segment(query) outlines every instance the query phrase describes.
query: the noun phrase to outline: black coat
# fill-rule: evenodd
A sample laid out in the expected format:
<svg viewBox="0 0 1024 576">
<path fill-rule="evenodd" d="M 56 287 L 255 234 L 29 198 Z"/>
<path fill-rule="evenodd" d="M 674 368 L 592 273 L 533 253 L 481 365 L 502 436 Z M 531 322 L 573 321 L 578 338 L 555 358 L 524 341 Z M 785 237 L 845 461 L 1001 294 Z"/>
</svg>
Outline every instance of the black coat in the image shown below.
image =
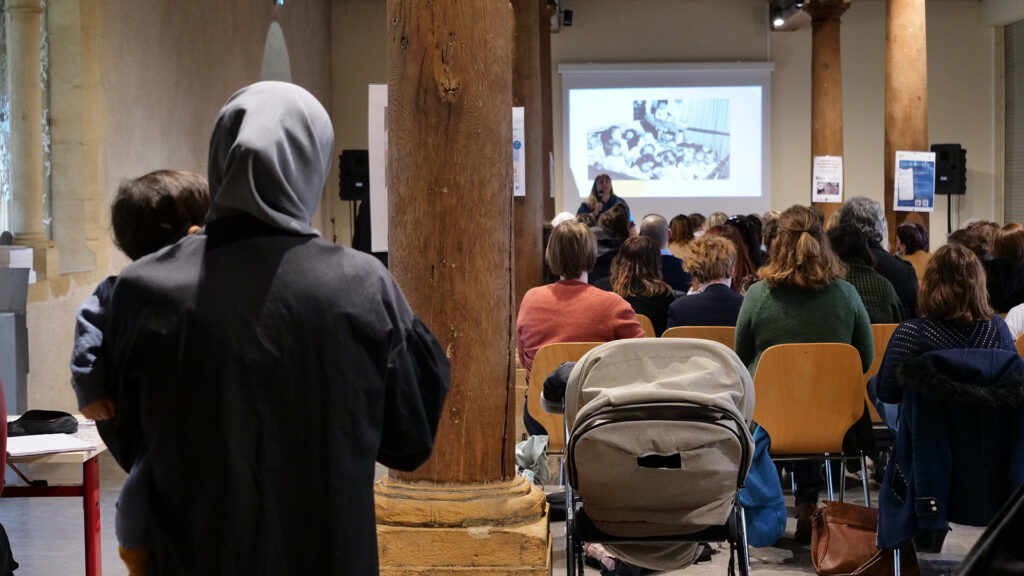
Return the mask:
<svg viewBox="0 0 1024 576">
<path fill-rule="evenodd" d="M 661 254 L 661 261 L 663 280 L 675 290 L 680 291 L 685 293 L 690 289 L 692 280 L 691 275 L 684 270 L 682 260 L 670 254 Z"/>
<path fill-rule="evenodd" d="M 130 463 L 144 458 L 152 472 L 146 512 L 152 574 L 168 574 L 377 574 L 377 556 L 373 490 L 374 462 L 411 471 L 429 457 L 448 384 L 449 364 L 436 339 L 413 313 L 392 277 L 373 257 L 311 236 L 285 233 L 244 215 L 209 223 L 205 234 L 191 236 L 126 268 L 113 291 L 106 347 L 107 368 L 118 396 L 117 436 L 124 450 L 118 461 Z"/>
<path fill-rule="evenodd" d="M 888 253 L 879 242 L 871 241 L 869 246 L 876 261 L 874 268 L 892 284 L 904 307 L 906 318 L 916 318 L 916 300 L 919 287 L 916 273 L 912 264 L 898 257 Z"/>
<path fill-rule="evenodd" d="M 743 302 L 743 297 L 722 284 L 712 284 L 699 293 L 685 296 L 676 300 L 669 306 L 667 327 L 682 326 L 735 326 L 740 308 Z"/>
</svg>

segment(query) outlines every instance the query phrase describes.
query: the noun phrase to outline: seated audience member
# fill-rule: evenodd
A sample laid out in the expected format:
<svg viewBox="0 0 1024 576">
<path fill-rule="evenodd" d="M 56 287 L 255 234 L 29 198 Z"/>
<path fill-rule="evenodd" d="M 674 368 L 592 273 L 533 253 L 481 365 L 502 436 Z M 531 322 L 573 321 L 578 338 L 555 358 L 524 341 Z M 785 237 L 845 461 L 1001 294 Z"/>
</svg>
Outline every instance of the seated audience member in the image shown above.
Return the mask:
<svg viewBox="0 0 1024 576">
<path fill-rule="evenodd" d="M 693 213 L 686 216 L 690 221 L 692 230 L 695 238 L 699 237 L 703 234 L 705 229 L 704 226 L 706 219 L 704 215 L 699 213 Z"/>
<path fill-rule="evenodd" d="M 825 222 L 824 228 L 826 232 L 834 226 L 839 225 L 839 211 L 837 210 L 831 213 L 828 217 Z"/>
<path fill-rule="evenodd" d="M 1007 314 L 1005 319 L 1013 339 L 1015 342 L 1024 332 L 1024 304 L 1018 304 L 1011 309 Z"/>
<path fill-rule="evenodd" d="M 760 268 L 763 263 L 761 256 L 760 244 L 761 240 L 761 227 L 759 219 L 755 216 L 746 216 L 741 215 L 731 217 L 726 221 L 725 225 L 736 229 L 742 239 L 750 260 L 755 269 Z"/>
<path fill-rule="evenodd" d="M 411 310 L 396 282 L 375 257 L 323 240 L 309 222 L 322 196 L 334 151 L 334 131 L 325 108 L 303 88 L 282 82 L 260 82 L 237 91 L 219 112 L 211 139 L 208 165 L 212 205 L 203 231 L 128 266 L 118 278 L 110 303 L 103 360 L 116 395 L 117 421 L 114 434 L 123 447 L 132 442 L 137 450 L 122 454 L 123 465 L 144 456 L 152 474 L 143 511 L 150 527 L 147 568 L 158 574 L 377 574 L 378 568 L 372 481 L 375 460 L 388 467 L 412 471 L 430 456 L 448 385 L 448 360 L 436 339 Z"/>
<path fill-rule="evenodd" d="M 209 189 L 205 177 L 184 171 L 159 170 L 121 183 L 111 207 L 111 220 L 115 244 L 133 261 L 157 251 L 200 229 L 206 218 L 210 203 Z M 99 283 L 92 295 L 78 309 L 73 352 L 71 362 L 72 383 L 83 416 L 99 422 L 100 431 L 107 442 L 112 454 L 121 462 L 122 452 L 106 422 L 116 417 L 115 394 L 102 361 L 104 329 L 107 321 L 110 299 L 117 276 L 110 276 Z M 139 458 L 118 497 L 115 522 L 120 555 L 132 576 L 144 574 L 147 560 L 146 486 L 152 481 L 144 458 Z"/>
<path fill-rule="evenodd" d="M 906 363 L 930 351 L 973 349 L 1015 351 L 1013 339 L 1005 322 L 993 310 L 987 300 L 984 271 L 974 252 L 961 245 L 949 244 L 938 249 L 929 261 L 918 300 L 921 317 L 908 319 L 897 328 L 888 342 L 878 374 L 869 385 L 869 393 L 887 424 L 894 430 L 898 430 L 899 405 L 903 399 L 903 385 L 900 378 L 906 376 Z M 941 530 L 923 536 L 940 546 L 946 531 Z"/>
<path fill-rule="evenodd" d="M 992 247 L 989 242 L 987 236 L 980 230 L 963 228 L 955 231 L 947 237 L 947 243 L 960 245 L 969 249 L 983 264 L 992 258 Z"/>
<path fill-rule="evenodd" d="M 858 291 L 872 324 L 899 323 L 905 319 L 902 304 L 891 283 L 877 272 L 871 265 L 874 261 L 865 236 L 858 227 L 847 224 L 840 224 L 828 230 L 827 235 L 834 252 L 846 266 L 845 280 L 851 284 Z"/>
<path fill-rule="evenodd" d="M 850 224 L 860 228 L 868 239 L 868 243 L 875 260 L 874 268 L 892 284 L 903 305 L 906 319 L 915 316 L 918 282 L 916 272 L 911 264 L 887 252 L 882 246 L 882 242 L 888 233 L 887 225 L 883 208 L 877 201 L 864 197 L 854 197 L 845 202 L 840 209 L 839 224 Z"/>
<path fill-rule="evenodd" d="M 997 223 L 985 220 L 974 220 L 963 227 L 970 231 L 972 231 L 980 235 L 984 240 L 988 250 L 989 257 L 991 257 L 996 239 L 1001 229 Z"/>
<path fill-rule="evenodd" d="M 717 226 L 723 225 L 728 219 L 728 215 L 723 212 L 713 212 L 707 219 L 703 224 L 703 228 L 705 232 L 710 229 Z"/>
<path fill-rule="evenodd" d="M 611 286 L 613 291 L 627 301 L 636 313 L 646 315 L 652 322 L 656 335 L 660 336 L 665 330 L 669 305 L 682 294 L 663 281 L 660 274 L 661 256 L 654 240 L 647 237 L 642 236 L 626 240 L 611 266 Z"/>
<path fill-rule="evenodd" d="M 762 262 L 766 264 L 769 260 L 770 249 L 772 242 L 777 234 L 779 214 L 777 211 L 770 211 L 765 213 L 765 221 L 762 234 Z"/>
<path fill-rule="evenodd" d="M 668 224 L 661 215 L 652 214 L 647 216 L 641 221 L 639 235 L 653 240 L 660 250 L 660 256 L 661 279 L 674 290 L 685 292 L 689 289 L 691 281 L 690 275 L 684 270 L 683 261 L 679 258 L 673 255 L 669 248 L 671 234 Z"/>
<path fill-rule="evenodd" d="M 521 365 L 529 376 L 537 350 L 546 344 L 560 342 L 605 342 L 623 338 L 644 337 L 644 332 L 628 302 L 618 295 L 587 284 L 588 274 L 596 262 L 597 243 L 591 231 L 579 221 L 568 221 L 558 225 L 552 232 L 545 256 L 549 266 L 561 278 L 555 283 L 530 289 L 523 297 L 516 324 L 516 345 Z M 523 412 L 527 430 L 531 434 L 544 434 L 548 433 L 528 413 Z"/>
<path fill-rule="evenodd" d="M 704 236 L 688 244 L 686 254 L 686 268 L 693 278 L 693 285 L 688 295 L 677 299 L 669 306 L 667 327 L 682 326 L 735 326 L 739 311 L 744 298 L 730 289 L 733 268 L 737 252 L 733 243 L 722 237 Z"/>
<path fill-rule="evenodd" d="M 897 227 L 896 233 L 897 239 L 895 248 L 897 255 L 913 265 L 918 279 L 919 287 L 923 279 L 923 275 L 930 257 L 928 232 L 922 225 L 916 222 L 905 222 Z"/>
<path fill-rule="evenodd" d="M 669 243 L 669 249 L 673 256 L 682 260 L 684 247 L 695 238 L 691 220 L 685 215 L 680 214 L 674 217 L 669 223 L 670 238 Z"/>
<path fill-rule="evenodd" d="M 737 228 L 723 225 L 710 228 L 705 235 L 726 238 L 737 248 L 736 260 L 733 270 L 732 281 L 730 287 L 734 292 L 741 295 L 745 294 L 749 285 L 756 281 L 758 269 L 751 260 L 749 251 L 745 241 Z"/>
<path fill-rule="evenodd" d="M 595 179 L 590 194 L 577 210 L 577 215 L 586 213 L 594 215 L 594 218 L 599 220 L 602 215 L 614 206 L 622 204 L 626 209 L 627 215 L 627 223 L 629 220 L 629 208 L 625 201 L 614 193 L 610 176 L 606 174 L 600 174 Z"/>
<path fill-rule="evenodd" d="M 597 242 L 597 259 L 589 275 L 589 283 L 595 285 L 606 282 L 610 276 L 610 270 L 611 262 L 618 253 L 622 244 L 630 235 L 630 223 L 628 217 L 628 210 L 622 205 L 616 205 L 604 213 L 600 218 L 597 226 L 590 228 Z"/>
<path fill-rule="evenodd" d="M 1005 313 L 1018 304 L 1024 302 L 1024 229 L 1011 229 L 1005 231 L 1001 230 L 997 235 L 993 245 L 993 258 L 982 263 L 986 273 L 986 284 L 990 303 L 997 313 Z"/>
<path fill-rule="evenodd" d="M 735 350 L 739 358 L 747 365 L 751 375 L 755 374 L 761 354 L 770 347 L 778 344 L 808 342 L 835 342 L 853 345 L 859 351 L 863 370 L 867 371 L 873 361 L 873 340 L 869 318 L 859 296 L 853 286 L 841 279 L 843 267 L 829 245 L 819 220 L 809 208 L 794 205 L 782 213 L 779 222 L 779 232 L 772 246 L 769 263 L 758 272 L 760 280 L 750 287 L 742 305 L 736 325 Z M 795 538 L 798 542 L 810 542 L 811 520 L 824 480 L 820 462 L 802 461 L 794 464 L 794 474 L 797 486 L 795 495 L 797 526 Z M 794 418 L 811 418 L 815 416 L 794 414 Z"/>
</svg>

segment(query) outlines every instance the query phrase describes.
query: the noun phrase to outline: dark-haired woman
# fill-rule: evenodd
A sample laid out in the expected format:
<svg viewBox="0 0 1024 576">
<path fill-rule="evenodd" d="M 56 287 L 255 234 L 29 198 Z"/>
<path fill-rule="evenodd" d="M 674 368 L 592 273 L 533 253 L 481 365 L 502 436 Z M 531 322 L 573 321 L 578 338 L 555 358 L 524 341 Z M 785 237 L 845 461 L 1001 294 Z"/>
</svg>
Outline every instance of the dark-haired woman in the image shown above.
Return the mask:
<svg viewBox="0 0 1024 576">
<path fill-rule="evenodd" d="M 873 268 L 875 259 L 870 249 L 866 236 L 860 228 L 850 224 L 837 224 L 828 230 L 827 235 L 833 250 L 847 268 L 845 280 L 854 286 L 861 298 L 871 322 L 877 324 L 899 323 L 905 319 L 905 312 L 897 293 L 891 283 Z"/>
<path fill-rule="evenodd" d="M 897 444 L 907 428 L 899 424 L 899 416 L 905 388 L 923 376 L 922 368 L 911 362 L 928 352 L 947 350 L 999 350 L 1011 353 L 1009 357 L 1018 360 L 1013 340 L 1006 323 L 994 311 L 988 301 L 984 268 L 972 250 L 959 244 L 947 244 L 936 251 L 928 263 L 917 301 L 917 309 L 921 316 L 901 323 L 889 340 L 877 377 L 868 388 L 885 422 L 900 434 Z M 961 376 L 945 371 L 946 380 L 929 390 L 935 402 L 963 402 Z M 981 356 L 978 363 L 969 365 L 967 386 L 972 388 L 987 383 L 986 371 L 1008 376 L 1004 369 L 995 365 L 991 356 Z M 948 530 L 939 528 L 921 530 L 914 539 L 918 551 L 939 552 Z M 982 450 L 990 438 L 977 437 L 967 440 Z M 945 515 L 947 494 L 925 494 L 938 500 Z M 962 355 L 962 359 L 970 363 L 970 355 Z M 882 493 L 883 502 L 892 502 Z M 895 472 L 902 477 L 901 466 Z M 993 471 L 978 471 L 987 475 Z M 964 409 L 974 409 L 968 405 Z"/>
<path fill-rule="evenodd" d="M 646 315 L 652 322 L 656 335 L 660 336 L 665 331 L 669 306 L 681 293 L 675 291 L 662 280 L 660 251 L 655 241 L 649 238 L 637 236 L 626 240 L 611 265 L 611 289 L 628 302 L 636 313 Z"/>
</svg>

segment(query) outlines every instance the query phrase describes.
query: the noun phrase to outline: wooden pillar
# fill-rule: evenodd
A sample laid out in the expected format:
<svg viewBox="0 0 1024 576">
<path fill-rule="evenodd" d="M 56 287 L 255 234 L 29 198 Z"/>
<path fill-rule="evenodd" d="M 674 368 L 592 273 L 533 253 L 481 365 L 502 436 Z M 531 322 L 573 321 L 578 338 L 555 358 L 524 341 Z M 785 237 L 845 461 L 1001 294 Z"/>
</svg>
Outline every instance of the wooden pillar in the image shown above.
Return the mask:
<svg viewBox="0 0 1024 576">
<path fill-rule="evenodd" d="M 42 114 L 40 19 L 43 9 L 40 0 L 7 0 L 6 8 L 9 13 L 7 35 L 10 75 L 10 128 L 11 188 L 12 192 L 10 225 L 17 244 L 34 247 L 34 268 L 39 276 L 47 277 L 59 275 L 59 265 L 53 243 L 44 234 Z"/>
<path fill-rule="evenodd" d="M 413 308 L 438 337 L 452 364 L 451 386 L 431 460 L 414 473 L 393 472 L 375 487 L 381 575 L 458 574 L 549 574 L 550 540 L 543 492 L 513 474 L 514 407 L 511 183 L 512 31 L 513 15 L 510 3 L 484 0 L 457 1 L 388 0 L 388 172 L 391 269 Z"/>
<path fill-rule="evenodd" d="M 514 54 L 512 67 L 513 89 L 512 96 L 513 106 L 523 107 L 525 113 L 524 130 L 525 134 L 523 150 L 525 154 L 525 196 L 514 197 L 513 204 L 514 283 L 516 311 L 526 291 L 543 283 L 542 229 L 544 222 L 544 172 L 547 168 L 544 147 L 543 101 L 541 76 L 544 70 L 540 58 L 540 23 L 546 23 L 546 0 L 513 0 L 512 5 L 515 17 Z"/>
<path fill-rule="evenodd" d="M 812 17 L 812 102 L 811 106 L 812 128 L 812 168 L 814 157 L 821 156 L 843 157 L 842 77 L 841 73 L 840 18 L 850 5 L 850 0 L 811 0 L 803 8 Z M 840 207 L 841 203 L 814 202 L 823 211 L 826 219 Z"/>
<path fill-rule="evenodd" d="M 543 120 L 543 217 L 546 222 L 550 222 L 555 214 L 554 209 L 553 152 L 552 79 L 551 44 L 550 20 L 556 13 L 557 7 L 546 0 L 539 0 L 544 6 L 539 24 L 539 52 L 541 76 L 541 92 Z"/>
<path fill-rule="evenodd" d="M 895 244 L 895 230 L 898 225 L 908 220 L 920 222 L 927 228 L 929 220 L 911 212 L 894 212 L 893 207 L 895 155 L 898 150 L 917 151 L 929 151 L 927 101 L 927 60 L 925 0 L 887 0 L 886 13 L 885 104 L 885 126 L 884 167 L 885 197 L 884 201 L 889 231 L 890 246 Z"/>
</svg>

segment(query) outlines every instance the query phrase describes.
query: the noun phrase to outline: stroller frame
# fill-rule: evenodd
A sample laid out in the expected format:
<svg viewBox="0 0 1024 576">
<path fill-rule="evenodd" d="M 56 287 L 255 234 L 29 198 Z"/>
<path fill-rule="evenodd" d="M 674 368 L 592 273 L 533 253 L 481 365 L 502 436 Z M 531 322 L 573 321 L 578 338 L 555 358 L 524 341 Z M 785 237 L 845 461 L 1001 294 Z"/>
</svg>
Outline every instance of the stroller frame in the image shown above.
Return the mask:
<svg viewBox="0 0 1024 576">
<path fill-rule="evenodd" d="M 571 468 L 565 483 L 566 519 L 566 559 L 568 576 L 584 576 L 584 543 L 615 543 L 638 542 L 672 544 L 690 542 L 717 542 L 728 541 L 730 545 L 729 576 L 735 574 L 735 557 L 739 555 L 739 575 L 748 576 L 750 569 L 745 517 L 738 495 L 744 484 L 748 466 L 740 466 L 732 508 L 725 524 L 706 528 L 694 533 L 664 536 L 624 537 L 608 534 L 596 526 L 587 515 L 582 501 L 576 494 L 572 485 L 575 479 L 575 461 L 570 461 Z M 642 420 L 635 415 L 654 408 L 665 419 L 674 419 L 680 421 L 691 421 L 698 415 L 703 422 L 735 417 L 725 411 L 708 406 L 688 405 L 673 402 L 664 404 L 649 404 L 607 408 L 593 415 L 610 416 L 615 421 Z M 567 455 L 571 444 L 579 435 L 570 436 L 567 418 L 564 424 Z M 742 462 L 749 462 L 749 447 L 741 441 Z M 562 459 L 562 476 L 566 476 L 564 469 L 567 461 Z M 747 426 L 740 420 L 738 426 Z"/>
</svg>

